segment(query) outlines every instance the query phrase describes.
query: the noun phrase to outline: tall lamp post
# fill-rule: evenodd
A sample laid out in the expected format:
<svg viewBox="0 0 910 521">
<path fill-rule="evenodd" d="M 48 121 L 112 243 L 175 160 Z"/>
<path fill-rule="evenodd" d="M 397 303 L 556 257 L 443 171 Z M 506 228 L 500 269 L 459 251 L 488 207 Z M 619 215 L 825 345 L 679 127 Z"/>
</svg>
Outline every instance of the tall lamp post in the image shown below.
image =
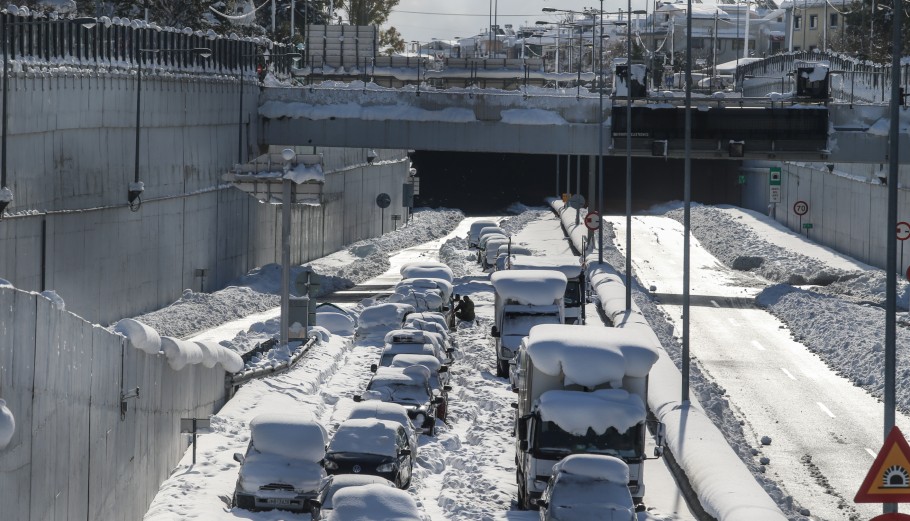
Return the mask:
<svg viewBox="0 0 910 521">
<path fill-rule="evenodd" d="M 2 113 L 0 117 L 2 121 L 2 137 L 0 147 L 0 219 L 6 208 L 12 201 L 12 191 L 8 186 L 7 150 L 8 120 L 9 62 L 9 49 L 10 45 L 9 32 L 11 26 L 26 26 L 44 22 L 37 20 L 29 20 L 14 22 L 8 22 L 5 17 L 0 17 L 3 21 L 1 27 L 3 34 L 3 70 L 2 93 Z M 71 23 L 79 25 L 85 29 L 93 29 L 97 22 L 95 18 L 87 17 L 72 18 Z"/>
<path fill-rule="evenodd" d="M 139 49 L 139 54 L 137 58 L 136 111 L 135 140 L 134 175 L 134 179 L 128 188 L 128 203 L 132 211 L 138 211 L 141 206 L 141 194 L 144 190 L 144 185 L 140 180 L 139 174 L 140 154 L 141 105 L 142 67 L 143 56 L 146 54 L 158 54 L 167 53 L 199 56 L 206 59 L 212 55 L 211 49 L 207 48 L 191 48 L 187 49 Z"/>
<path fill-rule="evenodd" d="M 628 17 L 626 21 L 627 35 L 627 67 L 626 92 L 627 96 L 626 117 L 626 248 L 625 271 L 626 282 L 625 291 L 625 302 L 627 311 L 631 310 L 632 302 L 632 272 L 631 268 L 632 260 L 632 234 L 631 230 L 632 222 L 631 218 L 632 210 L 632 158 L 631 154 L 632 136 L 631 122 L 632 118 L 632 70 L 631 15 L 647 14 L 642 10 L 631 11 L 631 0 L 628 0 Z"/>
<path fill-rule="evenodd" d="M 244 85 L 242 60 L 238 67 L 238 77 L 240 89 L 239 98 L 238 141 L 238 157 L 237 162 L 242 164 L 243 160 L 243 91 Z M 296 52 L 291 53 L 269 55 L 272 58 L 284 57 L 291 58 L 295 63 L 301 59 L 302 55 Z M 254 54 L 244 55 L 240 56 L 240 59 L 251 58 L 262 56 L 259 52 Z"/>
</svg>

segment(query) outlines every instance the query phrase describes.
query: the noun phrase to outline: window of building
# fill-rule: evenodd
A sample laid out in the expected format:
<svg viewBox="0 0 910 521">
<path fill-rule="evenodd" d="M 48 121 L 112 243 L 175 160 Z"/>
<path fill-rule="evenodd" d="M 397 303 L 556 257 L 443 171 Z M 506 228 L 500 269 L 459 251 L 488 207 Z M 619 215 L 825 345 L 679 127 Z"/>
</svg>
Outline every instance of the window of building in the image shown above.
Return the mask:
<svg viewBox="0 0 910 521">
<path fill-rule="evenodd" d="M 834 13 L 830 15 L 830 27 L 838 27 L 838 14 Z"/>
<path fill-rule="evenodd" d="M 809 15 L 809 26 L 811 30 L 814 30 L 818 28 L 818 15 Z"/>
<path fill-rule="evenodd" d="M 793 22 L 793 26 L 794 30 L 801 30 L 802 26 L 802 16 L 800 15 L 796 15 L 798 16 L 794 16 Z"/>
</svg>

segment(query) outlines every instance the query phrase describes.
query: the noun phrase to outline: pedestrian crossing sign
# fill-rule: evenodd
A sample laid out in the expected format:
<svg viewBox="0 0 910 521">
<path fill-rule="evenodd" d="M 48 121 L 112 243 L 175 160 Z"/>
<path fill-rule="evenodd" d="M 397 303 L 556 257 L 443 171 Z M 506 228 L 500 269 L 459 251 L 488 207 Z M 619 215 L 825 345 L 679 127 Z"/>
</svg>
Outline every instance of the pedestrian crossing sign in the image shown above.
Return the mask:
<svg viewBox="0 0 910 521">
<path fill-rule="evenodd" d="M 910 502 L 910 446 L 897 426 L 893 426 L 854 499 L 855 503 L 901 503 Z"/>
</svg>

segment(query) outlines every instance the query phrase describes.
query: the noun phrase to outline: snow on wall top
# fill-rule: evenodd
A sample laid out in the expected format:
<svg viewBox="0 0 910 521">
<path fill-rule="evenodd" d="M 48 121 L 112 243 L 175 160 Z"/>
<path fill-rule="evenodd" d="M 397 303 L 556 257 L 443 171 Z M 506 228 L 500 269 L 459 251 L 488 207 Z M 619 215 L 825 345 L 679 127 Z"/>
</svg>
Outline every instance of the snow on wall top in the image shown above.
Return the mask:
<svg viewBox="0 0 910 521">
<path fill-rule="evenodd" d="M 581 263 L 579 257 L 568 255 L 551 255 L 545 256 L 515 255 L 512 261 L 512 269 L 549 269 L 561 271 L 568 278 L 577 278 L 581 272 Z"/>
<path fill-rule="evenodd" d="M 297 411 L 289 413 L 267 413 L 259 414 L 250 421 L 251 440 L 253 445 L 258 451 L 271 453 L 282 457 L 317 462 L 324 458 L 328 437 L 324 428 L 307 414 Z M 293 439 L 293 443 L 288 442 Z"/>
<path fill-rule="evenodd" d="M 553 468 L 554 473 L 559 472 L 592 479 L 603 480 L 623 485 L 627 485 L 629 481 L 629 470 L 627 464 L 620 459 L 609 455 L 589 454 L 573 454 L 559 461 Z"/>
<path fill-rule="evenodd" d="M 567 281 L 566 276 L 560 272 L 551 270 L 523 270 L 521 271 L 498 271 L 491 274 L 490 280 L 497 295 L 504 299 L 512 300 L 519 304 L 532 305 L 552 305 L 556 299 L 562 298 L 565 292 Z"/>
<path fill-rule="evenodd" d="M 113 329 L 117 333 L 121 334 L 129 339 L 131 345 L 135 348 L 150 354 L 157 354 L 161 349 L 161 338 L 155 329 L 132 318 L 124 318 L 117 322 Z"/>
<path fill-rule="evenodd" d="M 604 434 L 611 426 L 621 433 L 646 420 L 646 408 L 641 398 L 622 389 L 603 389 L 591 392 L 553 390 L 543 393 L 538 401 L 538 408 L 542 420 L 554 422 L 565 431 L 578 436 L 584 435 L 591 429 L 598 434 Z"/>
</svg>

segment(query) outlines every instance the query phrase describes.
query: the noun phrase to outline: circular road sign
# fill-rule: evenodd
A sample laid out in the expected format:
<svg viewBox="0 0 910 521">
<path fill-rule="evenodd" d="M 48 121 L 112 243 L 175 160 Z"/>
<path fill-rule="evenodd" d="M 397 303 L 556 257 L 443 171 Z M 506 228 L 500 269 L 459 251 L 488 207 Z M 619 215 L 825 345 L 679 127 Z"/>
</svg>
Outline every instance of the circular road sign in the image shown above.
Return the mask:
<svg viewBox="0 0 910 521">
<path fill-rule="evenodd" d="M 596 230 L 600 228 L 601 224 L 601 218 L 598 212 L 592 211 L 587 214 L 584 219 L 584 223 L 587 228 L 591 230 Z"/>
<path fill-rule="evenodd" d="M 794 213 L 800 216 L 804 215 L 808 212 L 809 206 L 807 202 L 803 201 L 798 201 L 794 203 L 793 208 Z"/>
<path fill-rule="evenodd" d="M 902 221 L 897 223 L 896 230 L 896 236 L 898 240 L 904 241 L 910 238 L 910 223 Z"/>
<path fill-rule="evenodd" d="M 384 209 L 390 206 L 391 202 L 391 197 L 386 193 L 380 193 L 376 199 L 376 203 L 378 207 Z"/>
<path fill-rule="evenodd" d="M 580 194 L 576 194 L 571 196 L 568 200 L 569 206 L 575 209 L 579 209 L 583 207 L 585 203 L 584 197 Z"/>
</svg>

